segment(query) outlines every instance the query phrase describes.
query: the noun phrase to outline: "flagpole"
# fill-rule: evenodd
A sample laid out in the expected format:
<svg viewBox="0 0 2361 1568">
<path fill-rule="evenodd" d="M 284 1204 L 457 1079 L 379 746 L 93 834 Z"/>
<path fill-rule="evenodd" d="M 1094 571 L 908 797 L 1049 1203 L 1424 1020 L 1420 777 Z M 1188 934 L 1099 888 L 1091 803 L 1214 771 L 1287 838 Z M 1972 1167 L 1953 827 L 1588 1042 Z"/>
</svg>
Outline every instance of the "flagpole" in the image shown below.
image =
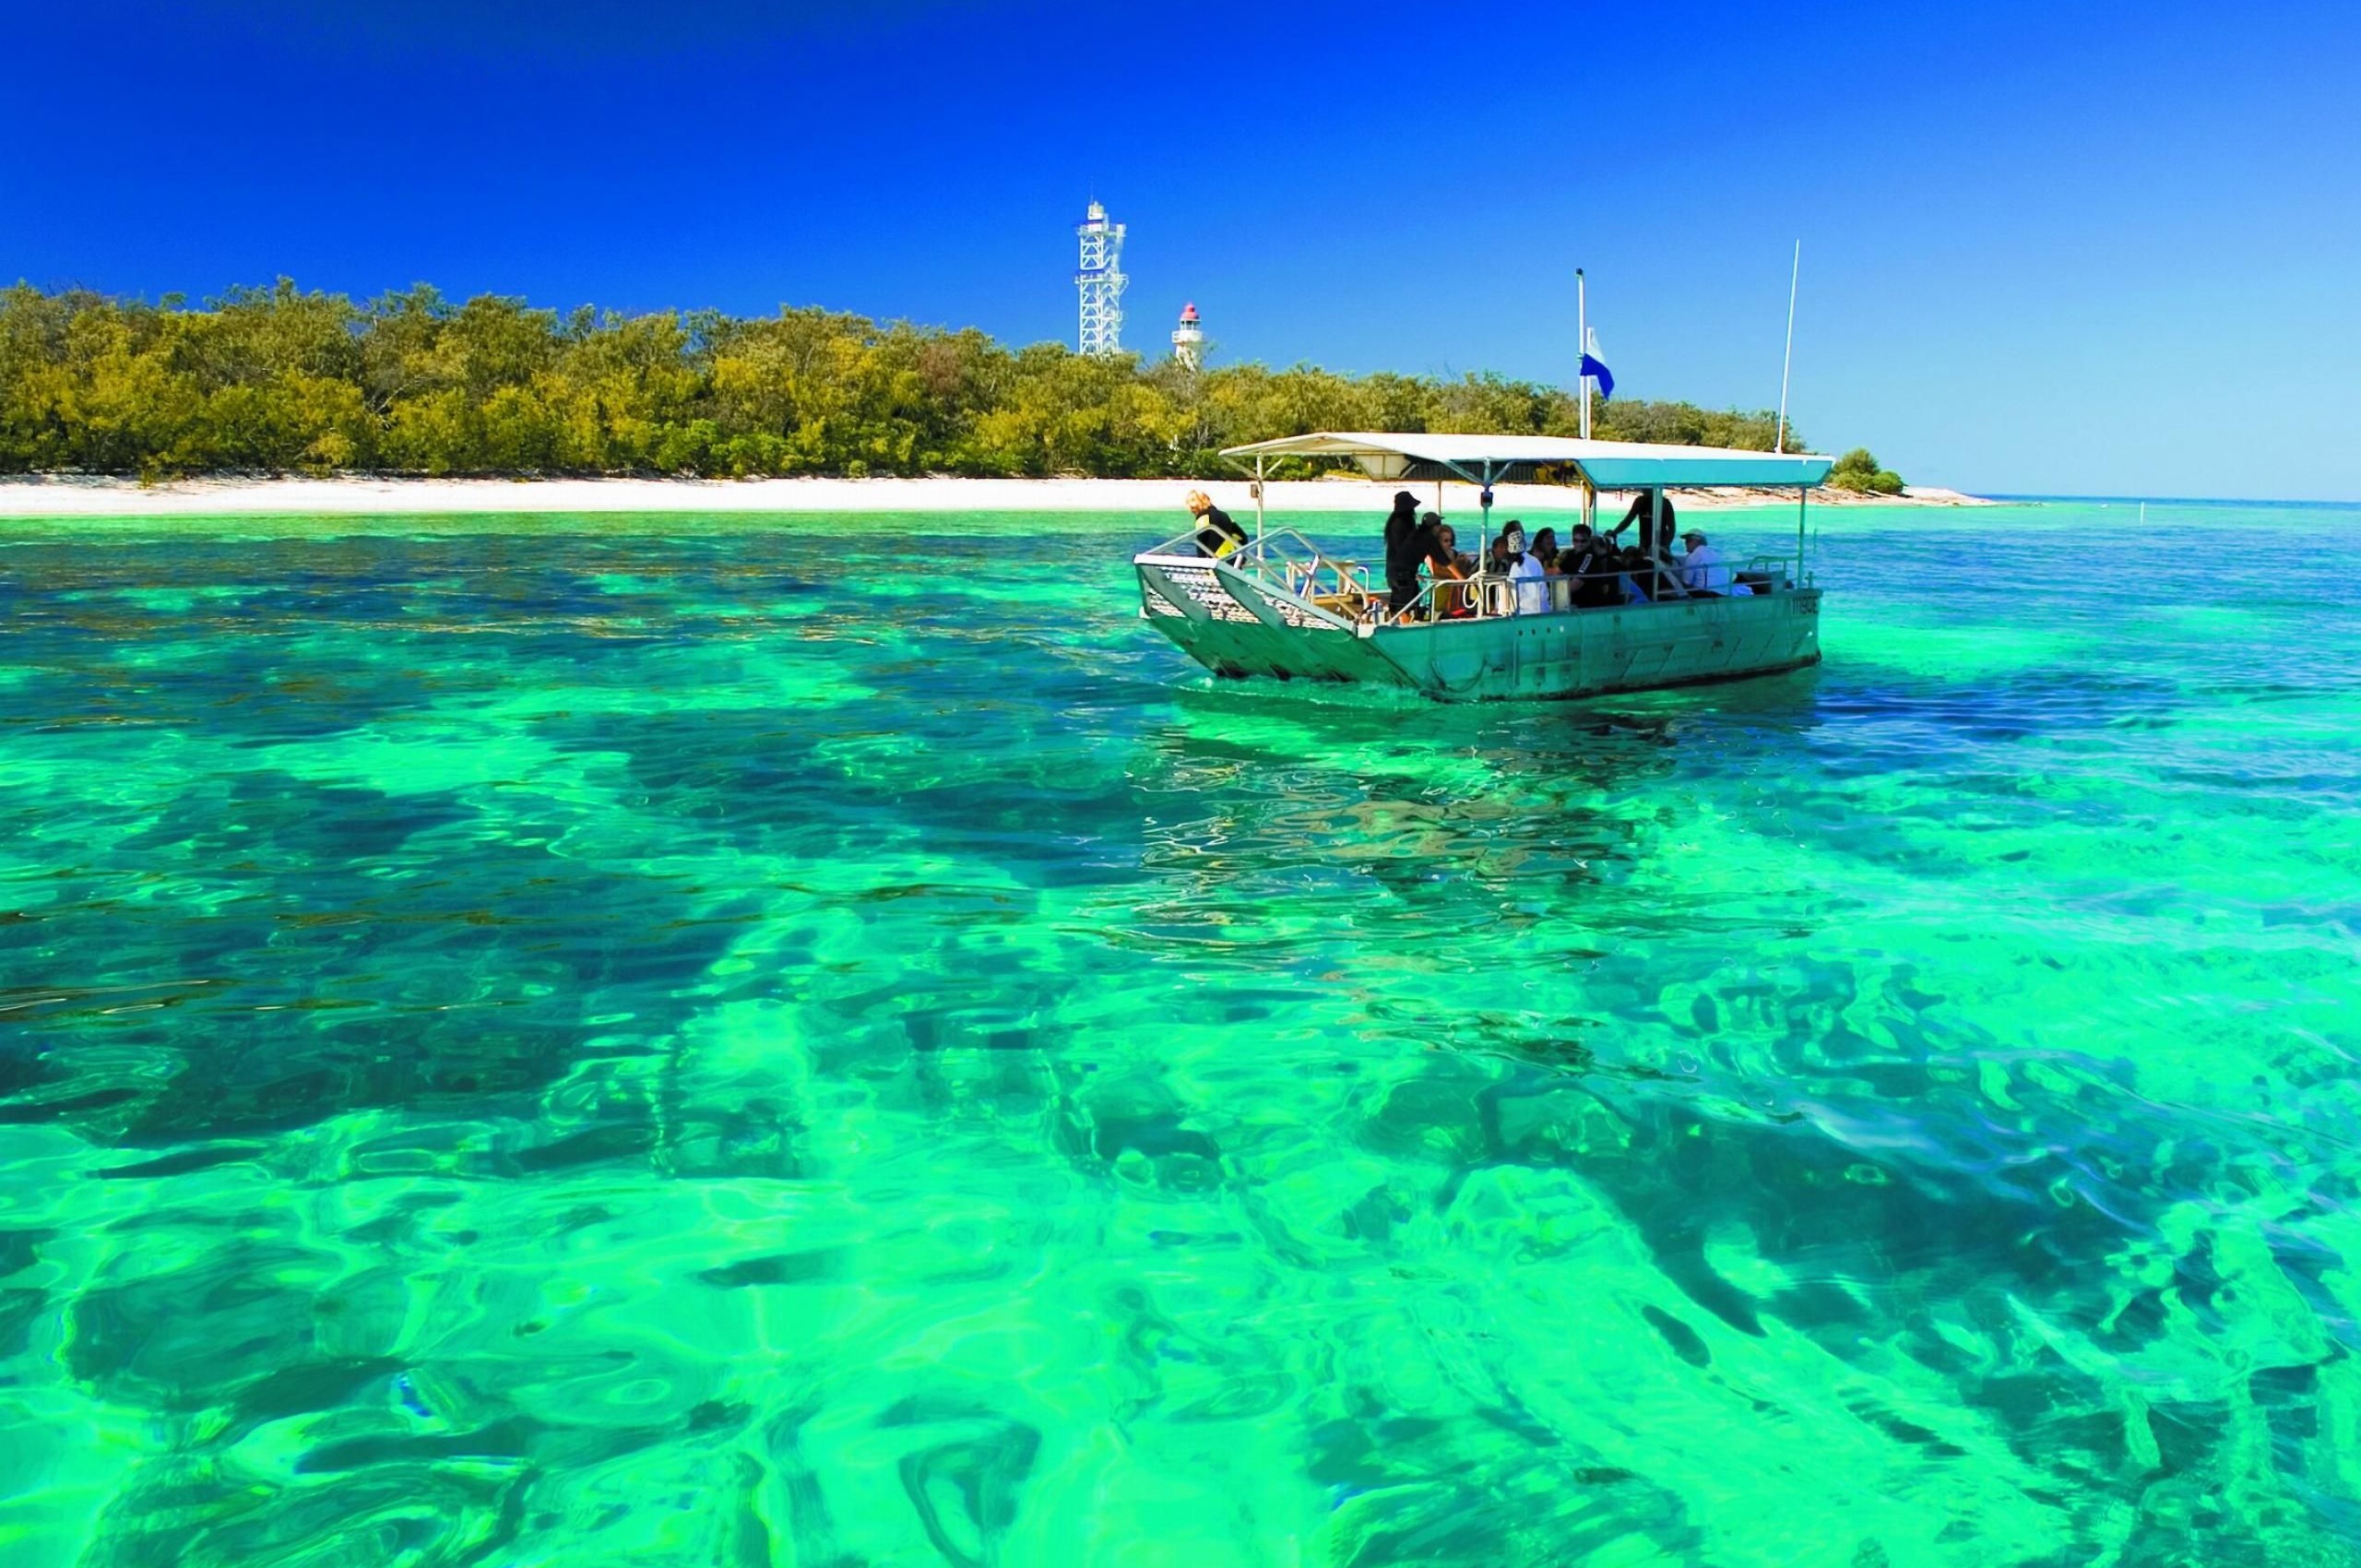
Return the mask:
<svg viewBox="0 0 2361 1568">
<path fill-rule="evenodd" d="M 1790 307 L 1787 321 L 1786 350 L 1783 359 L 1782 387 L 1774 452 L 1784 453 L 1784 438 L 1792 358 L 1793 332 L 1797 296 L 1797 286 L 1799 279 L 1800 239 L 1796 242 L 1791 279 Z"/>
<path fill-rule="evenodd" d="M 1578 371 L 1582 359 L 1589 353 L 1586 326 L 1586 286 L 1584 270 L 1577 267 L 1578 303 L 1578 329 L 1577 343 Z M 1583 439 L 1589 439 L 1591 433 L 1590 400 L 1591 378 L 1585 372 L 1580 375 L 1581 394 L 1580 434 Z"/>
</svg>

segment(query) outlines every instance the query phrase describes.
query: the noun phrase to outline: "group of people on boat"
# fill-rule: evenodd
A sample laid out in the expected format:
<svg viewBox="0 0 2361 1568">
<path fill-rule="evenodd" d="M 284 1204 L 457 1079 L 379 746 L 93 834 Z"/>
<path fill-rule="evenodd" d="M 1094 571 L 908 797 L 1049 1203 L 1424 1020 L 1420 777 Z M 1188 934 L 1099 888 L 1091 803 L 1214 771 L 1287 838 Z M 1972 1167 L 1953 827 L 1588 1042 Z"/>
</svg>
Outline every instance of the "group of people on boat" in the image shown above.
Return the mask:
<svg viewBox="0 0 2361 1568">
<path fill-rule="evenodd" d="M 1702 530 L 1691 529 L 1679 536 L 1682 550 L 1674 551 L 1675 510 L 1669 498 L 1643 491 L 1616 528 L 1596 533 L 1586 524 L 1575 524 L 1561 547 L 1555 529 L 1543 529 L 1528 540 L 1520 519 L 1510 519 L 1492 540 L 1481 564 L 1480 576 L 1507 579 L 1513 587 L 1516 613 L 1542 613 L 1554 607 L 1548 578 L 1573 578 L 1567 599 L 1572 609 L 1598 608 L 1678 598 L 1750 596 L 1755 587 L 1730 570 Z M 1477 559 L 1457 549 L 1455 531 L 1436 512 L 1420 513 L 1413 493 L 1398 492 L 1383 529 L 1387 612 L 1398 616 L 1419 601 L 1429 584 L 1472 583 L 1479 575 Z M 1473 588 L 1440 588 L 1427 596 L 1431 617 L 1465 618 L 1478 612 Z M 1621 545 L 1618 538 L 1635 522 L 1640 526 L 1636 541 Z"/>
<path fill-rule="evenodd" d="M 1671 498 L 1643 490 L 1615 528 L 1601 532 L 1576 523 L 1561 546 L 1555 529 L 1544 528 L 1528 539 L 1520 519 L 1509 519 L 1481 557 L 1460 549 L 1455 529 L 1435 511 L 1420 512 L 1414 493 L 1402 491 L 1383 526 L 1385 610 L 1397 618 L 1421 602 L 1428 619 L 1461 619 L 1478 614 L 1477 579 L 1505 579 L 1513 587 L 1515 613 L 1545 613 L 1553 608 L 1552 578 L 1572 578 L 1566 602 L 1577 611 L 1691 597 L 1735 597 L 1753 594 L 1757 583 L 1731 570 L 1703 531 L 1692 528 L 1676 536 L 1676 512 Z M 1247 542 L 1246 531 L 1202 491 L 1192 491 L 1184 500 L 1197 525 L 1192 538 L 1201 555 L 1213 560 L 1230 556 Z M 1637 524 L 1635 540 L 1619 543 L 1622 533 Z"/>
</svg>

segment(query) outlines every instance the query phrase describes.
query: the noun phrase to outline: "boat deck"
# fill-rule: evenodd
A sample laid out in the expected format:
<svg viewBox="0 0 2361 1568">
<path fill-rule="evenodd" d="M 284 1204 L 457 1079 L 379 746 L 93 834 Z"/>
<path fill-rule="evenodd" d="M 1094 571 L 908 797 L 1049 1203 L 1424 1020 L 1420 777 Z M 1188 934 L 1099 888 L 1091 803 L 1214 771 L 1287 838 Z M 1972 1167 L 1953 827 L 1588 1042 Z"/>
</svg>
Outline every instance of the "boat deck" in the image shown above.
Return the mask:
<svg viewBox="0 0 2361 1568">
<path fill-rule="evenodd" d="M 1564 697 L 1690 684 L 1789 671 L 1817 662 L 1820 589 L 1786 576 L 1783 559 L 1754 557 L 1745 566 L 1779 586 L 1747 597 L 1695 596 L 1599 608 L 1572 608 L 1569 577 L 1541 579 L 1551 601 L 1547 611 L 1518 612 L 1514 585 L 1498 577 L 1439 586 L 1470 612 L 1429 621 L 1418 613 L 1431 607 L 1434 586 L 1408 613 L 1394 617 L 1370 590 L 1362 569 L 1347 563 L 1299 563 L 1268 549 L 1220 561 L 1154 551 L 1135 558 L 1144 615 L 1200 663 L 1223 676 L 1364 683 L 1411 688 L 1445 700 Z"/>
</svg>

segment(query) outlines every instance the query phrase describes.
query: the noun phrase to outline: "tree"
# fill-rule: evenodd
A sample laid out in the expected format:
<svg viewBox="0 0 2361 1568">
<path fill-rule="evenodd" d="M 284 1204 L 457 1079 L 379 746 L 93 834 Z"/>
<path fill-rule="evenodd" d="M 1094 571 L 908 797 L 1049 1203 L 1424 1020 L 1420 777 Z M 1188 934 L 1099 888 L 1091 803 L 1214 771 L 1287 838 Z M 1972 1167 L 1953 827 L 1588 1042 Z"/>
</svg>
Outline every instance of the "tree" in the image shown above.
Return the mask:
<svg viewBox="0 0 2361 1568">
<path fill-rule="evenodd" d="M 1825 481 L 1831 487 L 1857 493 L 1889 494 L 1901 494 L 1906 486 L 1898 473 L 1881 468 L 1868 448 L 1855 448 L 1837 459 Z"/>
<path fill-rule="evenodd" d="M 1011 349 L 983 335 L 797 306 L 754 319 L 707 312 L 626 315 L 583 307 L 566 315 L 492 294 L 455 303 L 424 283 L 361 303 L 279 280 L 267 288 L 235 289 L 194 309 L 176 296 L 153 304 L 78 291 L 0 290 L 0 471 L 76 470 L 157 476 L 211 471 L 475 473 L 896 474 L 1208 476 L 1228 472 L 1223 447 L 1321 429 L 1575 434 L 1580 407 L 1564 389 L 1482 373 L 1445 378 L 1234 364 L 1192 372 L 1172 362 L 1080 356 L 1055 343 Z M 1773 415 L 1624 398 L 1596 406 L 1595 433 L 1611 438 L 1770 447 Z M 1318 473 L 1335 461 L 1288 459 L 1280 473 Z M 1900 482 L 1869 463 L 1859 488 Z"/>
</svg>

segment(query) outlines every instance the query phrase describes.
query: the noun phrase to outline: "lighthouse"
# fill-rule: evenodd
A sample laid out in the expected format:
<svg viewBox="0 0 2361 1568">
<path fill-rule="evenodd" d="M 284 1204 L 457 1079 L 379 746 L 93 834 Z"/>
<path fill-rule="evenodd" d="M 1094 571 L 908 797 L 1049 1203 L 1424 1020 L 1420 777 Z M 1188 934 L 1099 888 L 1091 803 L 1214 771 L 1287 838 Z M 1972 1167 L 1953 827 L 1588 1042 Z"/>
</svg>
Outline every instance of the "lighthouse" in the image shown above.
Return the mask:
<svg viewBox="0 0 2361 1568">
<path fill-rule="evenodd" d="M 1170 336 L 1174 359 L 1191 371 L 1199 370 L 1202 361 L 1204 336 L 1198 311 L 1192 302 L 1185 304 L 1178 324 Z"/>
</svg>

